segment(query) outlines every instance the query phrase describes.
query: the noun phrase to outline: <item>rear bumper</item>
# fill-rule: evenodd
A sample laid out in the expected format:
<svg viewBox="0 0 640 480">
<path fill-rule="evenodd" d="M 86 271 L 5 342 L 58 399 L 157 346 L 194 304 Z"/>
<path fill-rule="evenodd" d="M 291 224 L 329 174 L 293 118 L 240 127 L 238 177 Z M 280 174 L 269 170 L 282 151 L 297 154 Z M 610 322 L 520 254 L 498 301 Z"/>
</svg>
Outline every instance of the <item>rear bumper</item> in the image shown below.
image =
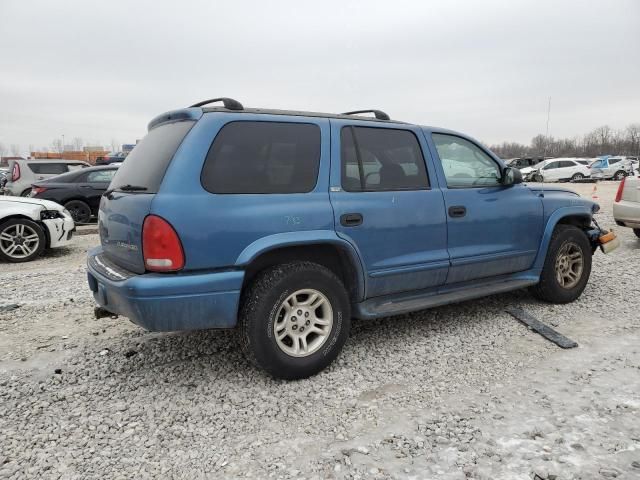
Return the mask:
<svg viewBox="0 0 640 480">
<path fill-rule="evenodd" d="M 621 201 L 613 204 L 613 213 L 614 219 L 618 224 L 622 224 L 627 227 L 636 229 L 640 227 L 640 203 L 621 200 Z"/>
<path fill-rule="evenodd" d="M 88 253 L 88 282 L 97 303 L 106 310 L 116 314 L 128 317 L 132 322 L 150 331 L 176 331 L 218 328 L 232 328 L 236 325 L 239 300 L 244 275 L 244 271 L 224 271 L 212 273 L 177 274 L 155 274 L 151 273 L 136 275 L 118 268 L 112 268 L 102 256 L 102 247 L 97 247 Z"/>
</svg>

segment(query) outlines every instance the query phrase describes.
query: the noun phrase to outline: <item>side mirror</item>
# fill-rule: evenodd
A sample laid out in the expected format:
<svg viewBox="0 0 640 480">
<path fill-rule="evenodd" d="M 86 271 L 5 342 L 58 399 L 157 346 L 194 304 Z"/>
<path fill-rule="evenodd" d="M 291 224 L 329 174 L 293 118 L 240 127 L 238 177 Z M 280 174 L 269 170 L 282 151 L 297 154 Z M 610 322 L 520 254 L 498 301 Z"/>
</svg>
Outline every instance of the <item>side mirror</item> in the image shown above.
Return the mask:
<svg viewBox="0 0 640 480">
<path fill-rule="evenodd" d="M 522 175 L 519 169 L 514 168 L 510 167 L 505 167 L 502 173 L 501 183 L 506 186 L 522 183 L 523 179 Z"/>
</svg>

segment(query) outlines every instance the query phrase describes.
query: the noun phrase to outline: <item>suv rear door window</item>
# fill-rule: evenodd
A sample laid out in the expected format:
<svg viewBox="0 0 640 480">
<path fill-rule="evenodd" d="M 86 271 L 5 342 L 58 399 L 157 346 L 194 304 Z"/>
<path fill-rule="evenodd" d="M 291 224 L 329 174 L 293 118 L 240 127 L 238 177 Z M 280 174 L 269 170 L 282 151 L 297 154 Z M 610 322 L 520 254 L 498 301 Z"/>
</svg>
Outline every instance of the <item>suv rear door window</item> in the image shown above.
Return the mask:
<svg viewBox="0 0 640 480">
<path fill-rule="evenodd" d="M 36 174 L 43 174 L 57 175 L 69 172 L 68 171 L 67 165 L 63 163 L 37 162 L 31 162 L 28 164 L 32 172 Z"/>
<path fill-rule="evenodd" d="M 207 155 L 201 176 L 201 183 L 208 192 L 222 194 L 250 194 L 305 193 L 313 190 L 317 182 L 321 148 L 321 134 L 318 125 L 303 123 L 247 121 L 237 121 L 226 124 L 218 133 Z"/>
<path fill-rule="evenodd" d="M 112 181 L 111 187 L 116 190 L 125 185 L 130 185 L 144 188 L 143 193 L 156 193 L 160 185 L 171 160 L 185 137 L 195 122 L 191 121 L 181 121 L 160 125 L 154 128 L 138 143 L 118 170 Z"/>
<path fill-rule="evenodd" d="M 416 137 L 412 132 L 406 130 L 368 127 L 350 127 L 341 128 L 341 137 L 342 189 L 352 192 L 371 191 L 419 190 L 429 188 L 429 184 L 423 155 Z"/>
</svg>

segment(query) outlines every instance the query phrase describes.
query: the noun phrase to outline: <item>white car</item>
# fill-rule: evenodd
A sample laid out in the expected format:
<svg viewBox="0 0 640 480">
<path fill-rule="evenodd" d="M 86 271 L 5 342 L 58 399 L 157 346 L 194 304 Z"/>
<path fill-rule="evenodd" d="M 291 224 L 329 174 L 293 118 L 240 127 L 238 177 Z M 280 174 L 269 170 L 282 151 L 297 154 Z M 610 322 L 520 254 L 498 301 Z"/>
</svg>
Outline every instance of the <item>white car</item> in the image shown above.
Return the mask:
<svg viewBox="0 0 640 480">
<path fill-rule="evenodd" d="M 618 189 L 613 206 L 613 215 L 617 224 L 621 226 L 632 228 L 636 236 L 640 237 L 640 179 L 637 177 L 630 176 L 623 177 Z"/>
<path fill-rule="evenodd" d="M 567 181 L 575 181 L 590 177 L 591 173 L 586 160 L 575 158 L 556 158 L 542 162 L 536 166 L 535 170 L 530 173 L 530 179 L 534 181 L 554 182 Z"/>
<path fill-rule="evenodd" d="M 24 262 L 32 260 L 40 255 L 47 248 L 54 248 L 68 245 L 71 241 L 75 227 L 74 221 L 68 211 L 55 202 L 44 200 L 10 196 L 0 196 L 0 261 L 19 262 Z"/>
<path fill-rule="evenodd" d="M 592 173 L 592 178 L 602 180 L 606 179 L 621 180 L 628 175 L 633 175 L 634 171 L 637 167 L 637 162 L 634 157 L 606 157 L 606 156 L 597 159 L 590 164 L 590 168 Z"/>
</svg>

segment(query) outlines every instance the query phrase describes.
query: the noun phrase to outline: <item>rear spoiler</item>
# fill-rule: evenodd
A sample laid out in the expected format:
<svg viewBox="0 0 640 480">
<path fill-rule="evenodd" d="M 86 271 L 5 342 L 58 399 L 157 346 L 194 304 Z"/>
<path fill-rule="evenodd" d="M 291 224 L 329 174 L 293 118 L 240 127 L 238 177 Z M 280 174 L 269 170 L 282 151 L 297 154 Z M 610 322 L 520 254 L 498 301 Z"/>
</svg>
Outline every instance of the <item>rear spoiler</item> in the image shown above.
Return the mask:
<svg viewBox="0 0 640 480">
<path fill-rule="evenodd" d="M 166 112 L 157 116 L 150 121 L 147 127 L 149 131 L 158 126 L 163 124 L 189 120 L 198 121 L 203 114 L 202 108 L 184 108 L 167 112 Z"/>
</svg>

